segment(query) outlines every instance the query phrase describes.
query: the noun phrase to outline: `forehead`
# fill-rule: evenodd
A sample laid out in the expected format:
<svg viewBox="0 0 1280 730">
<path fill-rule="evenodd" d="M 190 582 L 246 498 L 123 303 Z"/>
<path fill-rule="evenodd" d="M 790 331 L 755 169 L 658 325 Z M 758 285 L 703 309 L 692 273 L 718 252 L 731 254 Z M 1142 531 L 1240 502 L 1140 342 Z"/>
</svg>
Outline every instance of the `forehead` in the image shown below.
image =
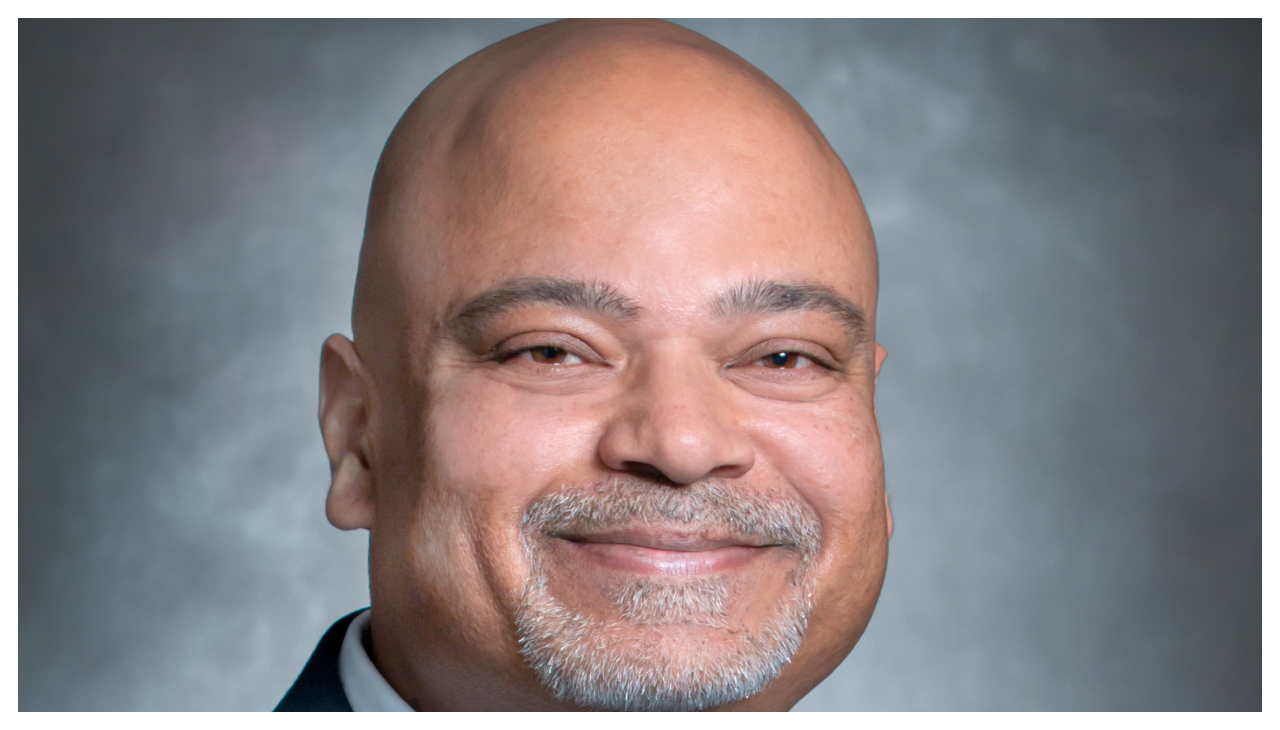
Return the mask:
<svg viewBox="0 0 1280 730">
<path fill-rule="evenodd" d="M 607 282 L 652 307 L 687 306 L 734 282 L 756 279 L 816 281 L 833 288 L 871 313 L 875 296 L 875 247 L 857 193 L 844 168 L 796 110 L 760 90 L 758 81 L 684 59 L 677 64 L 650 64 L 635 72 L 606 74 L 604 81 L 532 84 L 513 90 L 461 129 L 445 163 L 448 190 L 424 224 L 434 231 L 432 251 L 407 265 L 407 289 L 427 298 L 422 307 L 434 311 L 502 281 L 520 277 L 543 276 Z"/>
</svg>

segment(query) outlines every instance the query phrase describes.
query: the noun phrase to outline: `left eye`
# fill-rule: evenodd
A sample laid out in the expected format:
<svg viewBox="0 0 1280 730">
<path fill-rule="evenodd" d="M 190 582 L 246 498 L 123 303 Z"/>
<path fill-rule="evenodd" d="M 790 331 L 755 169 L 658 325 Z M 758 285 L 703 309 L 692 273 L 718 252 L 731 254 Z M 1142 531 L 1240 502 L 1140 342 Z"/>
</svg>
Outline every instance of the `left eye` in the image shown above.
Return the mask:
<svg viewBox="0 0 1280 730">
<path fill-rule="evenodd" d="M 799 353 L 782 351 L 784 352 L 776 352 L 766 356 L 757 362 L 762 366 L 770 368 L 791 369 L 813 365 L 814 361 L 810 358 Z"/>
<path fill-rule="evenodd" d="M 520 351 L 514 355 L 537 363 L 547 365 L 574 365 L 583 363 L 581 358 L 569 352 L 563 348 L 552 346 L 538 346 Z"/>
</svg>

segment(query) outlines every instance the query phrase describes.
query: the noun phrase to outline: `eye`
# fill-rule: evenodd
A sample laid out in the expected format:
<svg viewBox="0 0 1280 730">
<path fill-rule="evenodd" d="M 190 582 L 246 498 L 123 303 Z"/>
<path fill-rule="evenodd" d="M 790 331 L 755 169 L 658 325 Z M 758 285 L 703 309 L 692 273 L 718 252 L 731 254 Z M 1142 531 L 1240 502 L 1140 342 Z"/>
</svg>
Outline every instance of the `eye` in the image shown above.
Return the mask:
<svg viewBox="0 0 1280 730">
<path fill-rule="evenodd" d="M 538 346 L 521 350 L 511 355 L 508 359 L 517 358 L 525 359 L 538 364 L 549 365 L 576 365 L 584 362 L 581 358 L 560 347 L 550 346 Z"/>
<path fill-rule="evenodd" d="M 782 369 L 793 369 L 803 367 L 807 367 L 816 364 L 814 360 L 800 353 L 787 351 L 782 351 L 769 354 L 757 361 L 757 364 L 767 368 Z"/>
</svg>

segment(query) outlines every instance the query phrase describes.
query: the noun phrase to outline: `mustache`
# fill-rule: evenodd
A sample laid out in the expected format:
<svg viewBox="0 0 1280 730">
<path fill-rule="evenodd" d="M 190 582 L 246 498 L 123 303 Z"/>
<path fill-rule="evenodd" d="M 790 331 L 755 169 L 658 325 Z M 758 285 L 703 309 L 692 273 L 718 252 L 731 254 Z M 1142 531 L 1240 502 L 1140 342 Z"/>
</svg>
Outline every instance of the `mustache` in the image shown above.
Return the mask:
<svg viewBox="0 0 1280 730">
<path fill-rule="evenodd" d="M 703 534 L 745 539 L 758 544 L 780 545 L 797 548 L 808 558 L 816 554 L 821 544 L 821 524 L 813 508 L 798 498 L 752 492 L 717 479 L 710 479 L 679 487 L 660 485 L 638 478 L 622 476 L 580 487 L 562 489 L 546 495 L 528 506 L 522 520 L 522 529 L 527 536 L 536 533 L 586 534 L 650 524 L 676 525 Z"/>
</svg>

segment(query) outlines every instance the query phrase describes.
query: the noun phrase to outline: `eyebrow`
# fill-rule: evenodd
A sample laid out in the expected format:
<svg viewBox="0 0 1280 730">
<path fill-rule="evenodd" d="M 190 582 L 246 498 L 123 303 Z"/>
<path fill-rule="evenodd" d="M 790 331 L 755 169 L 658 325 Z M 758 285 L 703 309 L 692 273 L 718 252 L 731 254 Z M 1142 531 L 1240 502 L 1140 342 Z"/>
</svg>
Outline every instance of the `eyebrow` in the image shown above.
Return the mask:
<svg viewBox="0 0 1280 730">
<path fill-rule="evenodd" d="M 823 311 L 835 318 L 846 331 L 856 348 L 870 341 L 867 317 L 857 305 L 828 286 L 811 282 L 787 282 L 759 279 L 753 279 L 735 286 L 713 298 L 714 312 L 721 317 L 733 317 L 801 311 Z"/>
<path fill-rule="evenodd" d="M 458 313 L 447 319 L 446 329 L 460 339 L 476 333 L 488 321 L 509 310 L 535 304 L 550 304 L 618 320 L 633 319 L 641 309 L 634 300 L 621 294 L 611 286 L 600 282 L 562 279 L 551 277 L 522 277 L 507 281 L 470 299 L 460 306 Z"/>
<path fill-rule="evenodd" d="M 634 319 L 643 309 L 635 300 L 620 293 L 613 286 L 597 281 L 563 279 L 552 277 L 522 277 L 507 281 L 468 300 L 457 308 L 458 312 L 446 321 L 446 328 L 456 339 L 463 340 L 478 333 L 487 322 L 507 311 L 532 304 L 550 304 L 618 320 Z M 713 314 L 721 318 L 803 311 L 819 311 L 834 317 L 846 331 L 856 348 L 870 340 L 866 316 L 857 305 L 828 286 L 811 282 L 787 282 L 772 280 L 752 279 L 736 285 L 714 296 L 711 301 Z"/>
</svg>

